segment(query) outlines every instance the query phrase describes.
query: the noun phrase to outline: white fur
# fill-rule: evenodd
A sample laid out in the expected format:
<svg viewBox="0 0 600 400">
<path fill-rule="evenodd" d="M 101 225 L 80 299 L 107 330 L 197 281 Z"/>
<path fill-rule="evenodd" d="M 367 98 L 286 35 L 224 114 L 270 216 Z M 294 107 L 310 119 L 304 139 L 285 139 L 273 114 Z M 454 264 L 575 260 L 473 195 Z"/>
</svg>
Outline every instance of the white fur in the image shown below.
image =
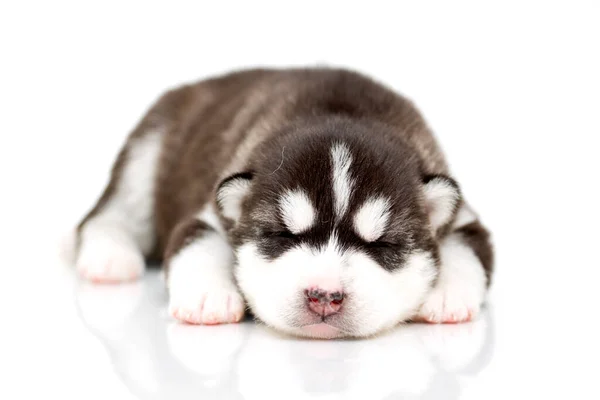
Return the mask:
<svg viewBox="0 0 600 400">
<path fill-rule="evenodd" d="M 302 321 L 305 311 L 303 293 L 305 289 L 316 285 L 324 290 L 331 291 L 343 290 L 348 296 L 344 304 L 344 311 L 347 323 L 343 331 L 338 332 L 338 336 L 367 336 L 393 326 L 414 314 L 423 300 L 435 275 L 435 268 L 431 255 L 417 251 L 409 256 L 407 264 L 396 272 L 387 272 L 364 253 L 353 251 L 341 251 L 334 236 L 330 240 L 328 245 L 320 251 L 304 246 L 293 248 L 273 261 L 268 261 L 261 257 L 255 244 L 249 243 L 242 246 L 238 251 L 238 267 L 236 271 L 239 285 L 253 309 L 264 322 L 282 331 L 302 336 L 318 336 L 318 335 L 290 325 L 289 320 Z"/>
<path fill-rule="evenodd" d="M 280 199 L 280 209 L 283 220 L 286 226 L 292 233 L 297 234 L 301 233 L 309 229 L 314 224 L 315 216 L 315 211 L 308 196 L 301 190 L 287 191 Z"/>
<path fill-rule="evenodd" d="M 241 209 L 242 203 L 251 186 L 251 181 L 243 178 L 234 179 L 226 183 L 219 191 L 217 196 L 217 200 L 225 217 L 237 222 L 241 216 Z"/>
<path fill-rule="evenodd" d="M 75 269 L 83 276 L 93 280 L 106 281 L 117 281 L 133 279 L 141 275 L 144 269 L 143 256 L 148 254 L 153 247 L 155 238 L 154 219 L 154 192 L 156 171 L 163 133 L 157 130 L 148 133 L 130 144 L 128 156 L 119 181 L 112 196 L 99 213 L 86 222 L 81 232 L 81 243 Z"/>
<path fill-rule="evenodd" d="M 367 200 L 361 207 L 354 217 L 354 227 L 359 235 L 368 242 L 372 242 L 380 238 L 383 234 L 387 226 L 390 214 L 389 213 L 390 205 L 387 199 L 379 197 Z"/>
<path fill-rule="evenodd" d="M 333 193 L 336 217 L 341 218 L 347 210 L 349 203 L 354 183 L 350 176 L 350 168 L 352 161 L 351 153 L 346 145 L 340 143 L 333 146 L 331 150 L 331 154 L 333 165 L 332 177 L 333 185 Z"/>
<path fill-rule="evenodd" d="M 453 229 L 458 229 L 476 221 L 477 220 L 477 216 L 473 210 L 467 204 L 463 204 L 461 208 L 458 210 L 457 215 L 453 224 Z"/>
<path fill-rule="evenodd" d="M 75 263 L 77 254 L 76 250 L 77 244 L 77 231 L 74 227 L 70 227 L 72 228 L 64 231 L 62 235 L 58 238 L 57 249 L 57 254 L 59 261 L 65 265 L 71 266 Z"/>
<path fill-rule="evenodd" d="M 85 227 L 82 237 L 82 245 L 76 263 L 76 269 L 79 275 L 86 279 L 98 282 L 115 282 L 135 280 L 143 274 L 145 266 L 145 262 L 139 247 L 132 239 L 130 235 L 119 226 L 108 223 L 102 225 L 99 220 Z"/>
<path fill-rule="evenodd" d="M 170 261 L 167 282 L 170 296 L 169 311 L 173 317 L 190 323 L 201 324 L 214 324 L 240 321 L 244 312 L 244 302 L 233 281 L 232 268 L 234 260 L 232 251 L 228 243 L 218 233 L 210 233 L 196 240 L 179 251 Z"/>
<path fill-rule="evenodd" d="M 429 217 L 432 229 L 436 230 L 443 225 L 448 222 L 453 213 L 454 209 L 459 198 L 459 195 L 455 187 L 454 187 L 444 179 L 436 178 L 425 184 L 424 188 L 425 196 L 429 211 Z"/>
<path fill-rule="evenodd" d="M 460 235 L 456 234 L 446 237 L 440 247 L 441 267 L 438 282 L 420 309 L 418 317 L 431 322 L 457 322 L 466 321 L 477 316 L 484 300 L 486 289 L 486 279 L 484 270 L 479 260 L 473 251 L 462 239 Z"/>
<path fill-rule="evenodd" d="M 197 218 L 202 221 L 206 223 L 218 232 L 221 236 L 225 237 L 226 233 L 224 228 L 221 223 L 212 203 L 208 203 L 197 215 Z"/>
</svg>

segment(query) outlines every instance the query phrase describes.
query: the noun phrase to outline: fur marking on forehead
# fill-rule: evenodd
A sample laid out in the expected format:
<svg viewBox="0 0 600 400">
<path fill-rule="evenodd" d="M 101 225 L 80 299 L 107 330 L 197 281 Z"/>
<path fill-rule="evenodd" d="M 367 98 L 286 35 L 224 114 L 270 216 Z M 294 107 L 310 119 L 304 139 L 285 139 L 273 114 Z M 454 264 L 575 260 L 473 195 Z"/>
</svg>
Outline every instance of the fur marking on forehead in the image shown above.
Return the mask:
<svg viewBox="0 0 600 400">
<path fill-rule="evenodd" d="M 315 219 L 315 210 L 310 200 L 304 191 L 300 190 L 288 190 L 280 199 L 279 206 L 283 221 L 287 228 L 294 234 L 299 234 L 311 228 Z"/>
<path fill-rule="evenodd" d="M 349 172 L 352 161 L 352 156 L 347 146 L 342 143 L 336 143 L 331 149 L 331 154 L 333 166 L 332 173 L 334 204 L 335 213 L 338 218 L 342 217 L 348 209 L 350 198 L 354 184 L 350 176 L 350 172 Z"/>
<path fill-rule="evenodd" d="M 390 205 L 388 199 L 381 197 L 369 199 L 363 204 L 355 215 L 354 220 L 354 227 L 358 235 L 368 242 L 372 242 L 380 238 L 386 230 L 389 221 L 390 213 Z"/>
</svg>

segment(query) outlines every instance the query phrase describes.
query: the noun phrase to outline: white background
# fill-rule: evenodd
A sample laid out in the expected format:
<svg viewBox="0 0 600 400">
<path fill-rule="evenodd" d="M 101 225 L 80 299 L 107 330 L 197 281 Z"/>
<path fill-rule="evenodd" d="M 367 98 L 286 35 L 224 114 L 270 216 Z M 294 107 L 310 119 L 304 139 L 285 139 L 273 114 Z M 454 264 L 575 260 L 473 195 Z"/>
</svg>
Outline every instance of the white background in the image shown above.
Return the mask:
<svg viewBox="0 0 600 400">
<path fill-rule="evenodd" d="M 327 64 L 357 69 L 387 83 L 415 101 L 438 136 L 465 193 L 495 235 L 498 269 L 492 293 L 497 331 L 495 358 L 462 396 L 471 399 L 553 394 L 575 398 L 593 398 L 597 390 L 599 278 L 598 235 L 600 198 L 598 194 L 600 115 L 600 3 L 592 1 L 528 2 L 365 2 L 353 7 L 350 2 L 141 2 L 2 1 L 0 8 L 0 212 L 3 271 L 0 286 L 2 320 L 0 348 L 1 391 L 41 396 L 57 394 L 82 396 L 90 391 L 101 399 L 123 392 L 122 383 L 110 373 L 105 351 L 73 317 L 68 281 L 51 257 L 57 235 L 75 223 L 99 195 L 112 162 L 127 133 L 160 93 L 172 86 L 241 67 Z"/>
</svg>

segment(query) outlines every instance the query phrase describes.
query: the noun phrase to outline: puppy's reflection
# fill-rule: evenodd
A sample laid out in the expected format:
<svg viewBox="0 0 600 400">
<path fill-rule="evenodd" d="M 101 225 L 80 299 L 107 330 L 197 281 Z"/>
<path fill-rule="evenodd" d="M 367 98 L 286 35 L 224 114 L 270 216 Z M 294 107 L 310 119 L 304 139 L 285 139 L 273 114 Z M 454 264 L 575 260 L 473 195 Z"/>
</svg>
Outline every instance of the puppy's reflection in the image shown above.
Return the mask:
<svg viewBox="0 0 600 400">
<path fill-rule="evenodd" d="M 113 363 L 115 371 L 135 396 L 141 399 L 194 399 L 214 398 L 222 395 L 228 399 L 241 399 L 233 382 L 235 348 L 240 346 L 244 333 L 242 325 L 229 325 L 206 331 L 201 327 L 174 324 L 166 313 L 167 298 L 162 279 L 158 273 L 150 271 L 143 281 L 128 284 L 112 285 L 100 285 L 84 282 L 76 282 L 77 306 L 81 319 L 88 328 L 105 346 Z"/>
<path fill-rule="evenodd" d="M 245 399 L 256 399 L 287 396 L 294 398 L 333 398 L 356 399 L 431 398 L 450 399 L 459 397 L 462 382 L 483 369 L 489 361 L 489 353 L 493 345 L 490 309 L 486 311 L 482 319 L 469 324 L 445 325 L 408 324 L 379 337 L 369 340 L 341 341 L 320 341 L 302 340 L 280 337 L 265 328 L 253 329 L 240 355 L 238 363 L 239 388 Z"/>
<path fill-rule="evenodd" d="M 491 310 L 487 308 L 480 319 L 469 324 L 447 325 L 408 324 L 376 338 L 364 340 L 322 341 L 286 337 L 251 321 L 240 324 L 216 326 L 194 326 L 178 324 L 166 315 L 167 300 L 164 285 L 158 273 L 150 272 L 142 282 L 122 285 L 96 285 L 82 282 L 77 284 L 77 300 L 82 320 L 107 348 L 118 374 L 138 398 L 219 398 L 228 399 L 303 398 L 390 399 L 399 398 L 430 399 L 437 398 L 450 399 L 459 397 L 462 386 L 484 369 L 491 357 L 493 348 L 493 331 Z"/>
</svg>

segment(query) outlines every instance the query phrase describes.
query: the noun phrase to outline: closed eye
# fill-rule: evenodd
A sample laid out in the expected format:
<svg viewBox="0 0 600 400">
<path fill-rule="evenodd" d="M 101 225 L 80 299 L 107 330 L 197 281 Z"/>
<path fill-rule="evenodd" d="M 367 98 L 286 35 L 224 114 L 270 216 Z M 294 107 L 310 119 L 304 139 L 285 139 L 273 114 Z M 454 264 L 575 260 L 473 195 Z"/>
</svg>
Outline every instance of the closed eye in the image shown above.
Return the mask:
<svg viewBox="0 0 600 400">
<path fill-rule="evenodd" d="M 285 230 L 280 230 L 282 231 L 275 231 L 267 232 L 266 231 L 265 236 L 274 238 L 293 239 L 297 239 L 298 237 L 299 236 L 295 235 L 289 231 Z"/>
<path fill-rule="evenodd" d="M 393 242 L 382 240 L 378 240 L 373 242 L 369 242 L 367 245 L 372 248 L 395 248 L 399 247 L 399 244 Z"/>
</svg>

